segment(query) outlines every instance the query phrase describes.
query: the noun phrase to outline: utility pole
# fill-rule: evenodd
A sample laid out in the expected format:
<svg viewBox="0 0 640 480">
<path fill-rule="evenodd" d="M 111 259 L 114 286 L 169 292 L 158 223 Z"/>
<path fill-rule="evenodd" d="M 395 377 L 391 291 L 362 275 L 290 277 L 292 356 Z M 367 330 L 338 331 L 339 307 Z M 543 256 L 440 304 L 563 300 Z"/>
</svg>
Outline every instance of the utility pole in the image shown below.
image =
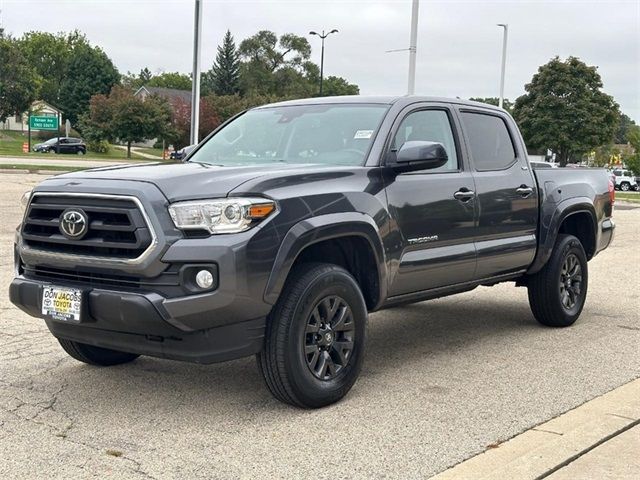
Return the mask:
<svg viewBox="0 0 640 480">
<path fill-rule="evenodd" d="M 199 126 L 200 83 L 200 62 L 202 15 L 202 0 L 195 0 L 194 27 L 193 65 L 192 78 L 191 114 L 191 121 L 190 144 L 197 144 L 199 140 L 198 136 Z"/>
<path fill-rule="evenodd" d="M 506 62 L 507 49 L 508 33 L 508 24 L 497 24 L 498 26 L 503 27 L 503 45 L 502 50 L 501 73 L 500 82 L 499 103 L 499 107 L 503 109 L 504 93 L 505 78 Z"/>
<path fill-rule="evenodd" d="M 418 24 L 419 0 L 413 0 L 412 8 L 411 25 L 410 38 L 409 57 L 408 85 L 407 94 L 412 96 L 415 92 L 416 59 L 417 49 L 417 34 Z"/>
<path fill-rule="evenodd" d="M 308 35 L 315 35 L 321 38 L 322 43 L 321 52 L 320 80 L 319 96 L 322 96 L 323 92 L 323 75 L 324 53 L 324 48 L 325 38 L 331 34 L 338 33 L 338 30 L 334 29 L 329 32 L 325 34 L 325 30 L 322 30 L 322 35 L 314 31 L 310 31 Z"/>
</svg>

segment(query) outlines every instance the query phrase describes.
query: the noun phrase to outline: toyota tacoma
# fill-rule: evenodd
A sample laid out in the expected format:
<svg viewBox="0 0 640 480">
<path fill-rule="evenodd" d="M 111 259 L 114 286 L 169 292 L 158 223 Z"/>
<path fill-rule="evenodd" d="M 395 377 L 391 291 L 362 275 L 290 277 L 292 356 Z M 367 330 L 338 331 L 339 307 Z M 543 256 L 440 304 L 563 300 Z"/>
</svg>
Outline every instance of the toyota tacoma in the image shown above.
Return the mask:
<svg viewBox="0 0 640 480">
<path fill-rule="evenodd" d="M 267 387 L 278 400 L 300 407 L 315 408 L 337 401 L 351 389 L 363 365 L 368 312 L 445 296 L 508 281 L 527 288 L 532 314 L 543 326 L 566 327 L 577 321 L 587 298 L 588 261 L 610 244 L 615 229 L 612 214 L 615 190 L 605 169 L 531 169 L 522 137 L 513 119 L 502 109 L 463 100 L 422 97 L 364 97 L 357 96 L 290 101 L 253 108 L 230 119 L 199 144 L 183 162 L 115 166 L 64 174 L 45 180 L 24 197 L 25 213 L 15 236 L 15 277 L 10 286 L 10 301 L 32 316 L 42 318 L 63 349 L 76 360 L 98 366 L 124 364 L 144 355 L 206 364 L 254 355 Z"/>
</svg>

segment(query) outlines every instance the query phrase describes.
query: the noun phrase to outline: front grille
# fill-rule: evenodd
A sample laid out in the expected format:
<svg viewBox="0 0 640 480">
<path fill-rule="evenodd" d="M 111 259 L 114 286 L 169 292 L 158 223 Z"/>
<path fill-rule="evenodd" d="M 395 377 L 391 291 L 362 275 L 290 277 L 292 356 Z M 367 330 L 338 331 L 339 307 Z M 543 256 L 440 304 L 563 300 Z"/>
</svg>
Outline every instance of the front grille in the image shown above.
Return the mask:
<svg viewBox="0 0 640 480">
<path fill-rule="evenodd" d="M 36 193 L 32 199 L 22 229 L 22 235 L 25 246 L 51 253 L 106 257 L 121 259 L 135 259 L 142 255 L 152 244 L 152 232 L 136 202 L 129 198 L 90 196 L 43 195 Z M 88 221 L 87 231 L 82 238 L 74 240 L 63 235 L 60 229 L 60 217 L 68 208 L 78 208 L 85 212 Z"/>
</svg>

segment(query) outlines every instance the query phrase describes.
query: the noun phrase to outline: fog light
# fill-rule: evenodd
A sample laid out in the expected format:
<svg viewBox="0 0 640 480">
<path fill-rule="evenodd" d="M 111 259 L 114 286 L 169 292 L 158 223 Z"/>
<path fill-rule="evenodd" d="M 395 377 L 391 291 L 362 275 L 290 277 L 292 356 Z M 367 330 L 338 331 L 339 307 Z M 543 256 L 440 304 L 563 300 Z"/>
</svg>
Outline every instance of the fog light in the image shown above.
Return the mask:
<svg viewBox="0 0 640 480">
<path fill-rule="evenodd" d="M 212 273 L 208 270 L 200 270 L 196 276 L 196 282 L 199 287 L 203 289 L 208 289 L 212 287 L 214 280 Z"/>
</svg>

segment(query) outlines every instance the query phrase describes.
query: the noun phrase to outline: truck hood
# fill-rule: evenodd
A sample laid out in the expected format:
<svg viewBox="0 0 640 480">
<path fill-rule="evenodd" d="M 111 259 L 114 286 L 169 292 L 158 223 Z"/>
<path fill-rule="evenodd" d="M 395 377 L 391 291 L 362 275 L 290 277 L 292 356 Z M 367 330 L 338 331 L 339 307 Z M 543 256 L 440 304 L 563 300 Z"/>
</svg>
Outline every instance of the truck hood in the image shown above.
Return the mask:
<svg viewBox="0 0 640 480">
<path fill-rule="evenodd" d="M 293 173 L 304 173 L 327 169 L 316 165 L 289 165 L 280 163 L 230 167 L 225 167 L 192 162 L 163 163 L 155 162 L 134 165 L 130 164 L 104 167 L 64 174 L 52 178 L 52 180 L 89 180 L 136 181 L 150 183 L 158 187 L 170 202 L 204 198 L 214 198 L 225 197 L 233 190 L 245 183 L 260 176 Z"/>
</svg>

